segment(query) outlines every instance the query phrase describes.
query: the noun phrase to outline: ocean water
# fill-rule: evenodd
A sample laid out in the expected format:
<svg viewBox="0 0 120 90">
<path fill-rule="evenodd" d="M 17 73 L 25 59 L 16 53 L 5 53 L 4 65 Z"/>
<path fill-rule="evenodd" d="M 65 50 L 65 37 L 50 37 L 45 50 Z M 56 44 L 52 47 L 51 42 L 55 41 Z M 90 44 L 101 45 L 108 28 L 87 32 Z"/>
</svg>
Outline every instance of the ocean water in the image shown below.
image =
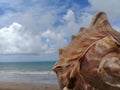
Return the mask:
<svg viewBox="0 0 120 90">
<path fill-rule="evenodd" d="M 57 78 L 55 74 L 52 70 L 52 68 L 55 62 L 52 62 L 48 61 L 50 62 L 16 62 L 4 63 L 0 63 L 0 82 L 18 82 L 23 83 L 21 82 L 28 83 L 57 83 Z"/>
</svg>

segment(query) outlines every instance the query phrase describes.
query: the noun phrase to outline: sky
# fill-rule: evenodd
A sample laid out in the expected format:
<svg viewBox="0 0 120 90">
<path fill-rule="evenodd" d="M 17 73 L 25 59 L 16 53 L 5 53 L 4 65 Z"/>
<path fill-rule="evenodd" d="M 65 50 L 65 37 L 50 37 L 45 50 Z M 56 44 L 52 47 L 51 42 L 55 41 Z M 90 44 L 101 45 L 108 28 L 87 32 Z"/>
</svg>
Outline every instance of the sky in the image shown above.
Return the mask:
<svg viewBox="0 0 120 90">
<path fill-rule="evenodd" d="M 104 0 L 0 0 L 0 62 L 8 62 L 29 61 L 56 61 L 59 57 L 58 53 L 58 49 L 66 46 L 70 43 L 71 39 L 71 36 L 78 33 L 81 26 L 89 27 L 92 17 L 95 13 L 99 11 L 103 11 L 107 13 L 108 17 L 109 20 L 113 28 L 114 28 L 118 31 L 120 31 L 120 9 L 119 11 L 120 5 L 120 0 L 108 0 L 110 1 Z"/>
</svg>

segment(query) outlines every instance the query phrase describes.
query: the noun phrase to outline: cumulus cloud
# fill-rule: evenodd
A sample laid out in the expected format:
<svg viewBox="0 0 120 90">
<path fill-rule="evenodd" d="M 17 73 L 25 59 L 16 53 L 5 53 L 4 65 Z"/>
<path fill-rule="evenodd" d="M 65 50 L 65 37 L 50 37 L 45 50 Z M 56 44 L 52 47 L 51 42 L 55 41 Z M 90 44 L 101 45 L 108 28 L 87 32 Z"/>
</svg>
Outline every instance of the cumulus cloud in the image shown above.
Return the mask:
<svg viewBox="0 0 120 90">
<path fill-rule="evenodd" d="M 64 38 L 62 34 L 58 34 L 58 32 L 54 32 L 56 28 L 54 26 L 55 21 L 56 23 L 56 19 L 58 19 L 55 14 L 55 11 L 48 10 L 42 10 L 41 5 L 36 3 L 36 4 L 31 7 L 32 6 L 28 6 L 26 10 L 26 8 L 24 8 L 24 12 L 8 12 L 1 16 L 0 17 L 0 22 L 1 30 L 0 28 L 1 33 L 0 40 L 0 53 L 4 54 L 8 54 L 25 53 L 37 53 L 42 54 L 55 53 L 58 49 L 60 47 L 64 46 L 67 42 Z M 2 0 L 0 3 L 8 3 L 7 1 L 5 2 L 6 1 L 2 2 Z M 48 32 L 47 28 L 49 29 L 50 33 L 50 35 Z M 49 34 L 48 36 L 45 36 L 45 34 Z M 39 10 L 36 10 L 36 8 L 39 8 Z M 17 22 L 18 23 L 13 23 L 13 22 Z M 32 1 L 35 2 L 35 0 Z M 16 3 L 19 4 L 21 3 Z M 44 11 L 44 13 L 42 12 Z M 11 24 L 12 23 L 14 24 Z M 12 28 L 13 27 L 15 28 Z"/>
<path fill-rule="evenodd" d="M 71 22 L 69 21 L 74 21 L 75 19 L 74 12 L 70 9 L 69 9 L 66 14 L 66 15 L 63 16 L 63 19 L 66 21 Z"/>
<path fill-rule="evenodd" d="M 1 28 L 0 31 L 0 54 L 22 54 L 26 53 L 30 54 L 28 53 L 44 54 L 51 54 L 57 52 L 58 48 L 65 46 L 67 44 L 67 40 L 65 39 L 64 38 L 64 37 L 62 33 L 56 33 L 50 30 L 47 30 L 41 33 L 41 35 L 36 34 L 28 33 L 24 31 L 25 29 L 21 24 L 14 22 L 14 23 L 7 27 Z"/>
<path fill-rule="evenodd" d="M 41 34 L 41 38 L 44 39 L 44 42 L 46 46 L 47 50 L 46 49 L 45 53 L 54 53 L 58 51 L 58 48 L 64 47 L 65 46 L 70 42 L 67 40 L 72 38 L 70 37 L 74 34 L 78 33 L 80 26 L 84 26 L 88 27 L 88 26 L 90 23 L 92 16 L 92 15 L 86 12 L 82 13 L 81 17 L 80 15 L 78 19 L 76 19 L 75 12 L 73 10 L 69 9 L 66 12 L 60 19 L 62 21 L 62 25 L 60 25 L 57 27 L 52 26 L 52 29 L 47 29 L 47 30 L 42 32 Z M 78 20 L 79 18 L 79 22 Z"/>
<path fill-rule="evenodd" d="M 67 40 L 65 39 L 64 38 L 63 34 L 59 33 L 56 33 L 50 30 L 48 30 L 44 32 L 40 35 L 45 39 L 45 42 L 48 46 L 48 50 L 47 48 L 46 53 L 53 53 L 57 51 L 58 49 L 59 48 L 65 46 L 67 44 Z"/>
<path fill-rule="evenodd" d="M 58 26 L 57 30 L 58 30 L 65 35 L 64 36 L 64 37 L 71 38 L 71 37 L 73 34 L 77 34 L 79 31 L 80 27 L 85 26 L 83 27 L 88 27 L 90 24 L 91 18 L 92 20 L 92 15 L 91 14 L 86 12 L 82 12 L 82 14 L 80 11 L 81 14 L 77 16 L 76 17 L 76 12 L 70 9 L 68 9 L 65 15 L 64 14 L 61 21 L 63 21 L 63 25 Z"/>
<path fill-rule="evenodd" d="M 63 24 L 58 26 L 56 29 L 62 33 L 65 35 L 63 36 L 70 38 L 72 34 L 76 34 L 79 30 L 79 26 L 80 27 L 76 21 L 75 18 L 75 16 L 73 11 L 69 9 L 65 14 L 64 16 L 63 14 L 63 18 L 62 16 L 61 20 Z"/>
<path fill-rule="evenodd" d="M 21 40 L 21 39 L 18 34 L 18 32 L 17 34 L 18 30 L 20 30 L 22 26 L 21 25 L 17 23 L 13 23 L 11 26 L 2 28 L 0 30 L 0 49 L 1 53 L 7 53 L 5 52 L 10 53 L 11 52 L 12 54 L 11 50 L 14 52 L 18 51 L 18 48 L 15 47 L 15 44 L 18 44 L 16 42 L 20 40 Z"/>
<path fill-rule="evenodd" d="M 56 8 L 54 8 L 58 6 L 48 8 L 44 8 L 44 11 L 42 7 L 46 7 L 39 2 L 34 5 L 34 3 L 32 7 L 28 5 L 28 7 L 21 6 L 20 8 L 23 8 L 23 11 L 19 12 L 6 12 L 4 15 L 0 16 L 0 23 L 1 27 L 0 31 L 0 49 L 1 53 L 7 54 L 7 53 L 11 54 L 20 53 L 32 53 L 49 54 L 53 54 L 57 52 L 59 47 L 60 48 L 65 46 L 68 44 L 72 34 L 76 34 L 78 32 L 81 25 L 84 26 L 88 26 L 91 18 L 91 14 L 84 12 L 80 15 L 77 18 L 76 12 L 71 9 L 69 9 L 65 11 L 66 13 L 62 15 L 59 16 L 58 14 L 63 11 L 64 8 L 63 7 L 59 9 Z M 14 4 L 20 6 L 20 5 L 22 2 L 23 1 L 16 3 L 14 1 Z M 0 2 L 1 3 L 9 3 L 6 1 Z M 30 2 L 36 2 L 39 0 L 34 0 Z M 56 27 L 56 22 L 58 22 Z M 39 7 L 39 11 L 38 9 Z"/>
<path fill-rule="evenodd" d="M 93 15 L 87 12 L 86 12 L 82 13 L 82 14 L 79 20 L 80 20 L 80 25 L 82 26 L 89 27 L 90 24 L 92 19 Z"/>
<path fill-rule="evenodd" d="M 23 30 L 25 29 L 18 23 L 14 22 L 14 23 L 9 26 L 10 27 L 5 27 L 0 29 L 0 53 L 3 54 L 13 54 L 20 53 L 18 54 L 25 53 L 38 53 L 45 48 L 44 43 L 43 45 L 41 41 L 40 43 L 40 39 L 39 36 L 35 36 L 28 34 L 30 33 L 25 33 Z M 33 43 L 35 42 L 36 44 Z"/>
</svg>

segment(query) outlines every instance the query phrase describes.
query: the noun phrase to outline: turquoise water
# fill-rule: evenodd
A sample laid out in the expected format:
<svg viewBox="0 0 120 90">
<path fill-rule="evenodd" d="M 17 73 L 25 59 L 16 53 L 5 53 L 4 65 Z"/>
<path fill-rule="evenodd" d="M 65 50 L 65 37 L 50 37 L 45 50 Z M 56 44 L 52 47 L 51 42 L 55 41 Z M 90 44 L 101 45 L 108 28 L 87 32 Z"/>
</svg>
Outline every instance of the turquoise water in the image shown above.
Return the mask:
<svg viewBox="0 0 120 90">
<path fill-rule="evenodd" d="M 29 83 L 52 83 L 50 82 L 54 83 L 57 83 L 57 79 L 55 74 L 52 70 L 52 68 L 55 62 L 51 62 L 50 61 L 46 62 L 19 62 L 15 63 L 17 62 L 4 63 L 0 63 L 0 77 L 1 77 L 0 81 L 7 82 L 22 82 L 26 83 L 24 82 Z"/>
<path fill-rule="evenodd" d="M 46 71 L 50 70 L 48 71 L 52 70 L 52 68 L 55 62 L 49 62 L 51 61 L 47 62 L 16 62 L 4 63 L 0 63 L 0 70 L 6 70 L 6 71 L 10 70 L 14 70 L 27 71 Z"/>
</svg>

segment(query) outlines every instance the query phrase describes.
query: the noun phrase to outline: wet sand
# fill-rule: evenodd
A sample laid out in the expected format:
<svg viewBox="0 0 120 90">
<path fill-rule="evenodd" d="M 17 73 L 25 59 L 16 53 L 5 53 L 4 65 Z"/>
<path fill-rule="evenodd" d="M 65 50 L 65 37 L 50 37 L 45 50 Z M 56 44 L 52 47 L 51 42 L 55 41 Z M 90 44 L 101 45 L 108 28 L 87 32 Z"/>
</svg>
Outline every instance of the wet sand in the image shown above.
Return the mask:
<svg viewBox="0 0 120 90">
<path fill-rule="evenodd" d="M 3 82 L 5 83 L 1 82 L 0 83 L 0 90 L 59 90 L 59 88 L 57 84 L 36 84 L 32 83 L 34 84 L 28 83 L 9 83 Z"/>
</svg>

